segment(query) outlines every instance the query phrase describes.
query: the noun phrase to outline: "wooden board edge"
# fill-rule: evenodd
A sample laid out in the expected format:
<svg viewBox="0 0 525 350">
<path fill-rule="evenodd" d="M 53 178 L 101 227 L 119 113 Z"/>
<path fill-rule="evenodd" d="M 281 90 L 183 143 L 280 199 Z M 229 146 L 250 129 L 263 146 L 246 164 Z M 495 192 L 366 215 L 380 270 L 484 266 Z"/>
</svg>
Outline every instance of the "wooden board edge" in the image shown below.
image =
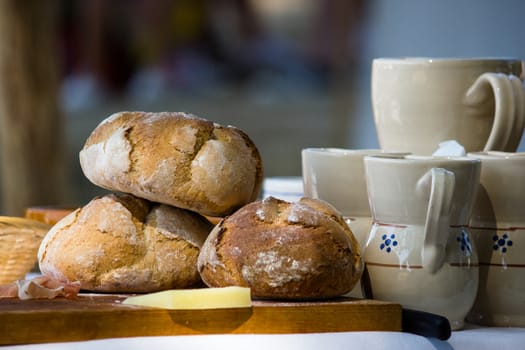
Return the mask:
<svg viewBox="0 0 525 350">
<path fill-rule="evenodd" d="M 401 331 L 401 306 L 397 304 L 380 303 L 347 307 L 342 310 L 337 304 L 324 306 L 316 309 L 315 315 L 306 307 L 277 308 L 273 307 L 258 307 L 234 309 L 200 310 L 171 310 L 135 308 L 114 310 L 85 310 L 81 312 L 41 312 L 31 315 L 29 320 L 28 315 L 23 313 L 13 313 L 3 317 L 0 327 L 0 345 L 78 341 L 112 338 L 146 336 L 198 335 L 211 334 L 266 334 L 311 333 L 362 331 Z M 38 325 L 38 327 L 23 327 L 28 324 Z"/>
</svg>

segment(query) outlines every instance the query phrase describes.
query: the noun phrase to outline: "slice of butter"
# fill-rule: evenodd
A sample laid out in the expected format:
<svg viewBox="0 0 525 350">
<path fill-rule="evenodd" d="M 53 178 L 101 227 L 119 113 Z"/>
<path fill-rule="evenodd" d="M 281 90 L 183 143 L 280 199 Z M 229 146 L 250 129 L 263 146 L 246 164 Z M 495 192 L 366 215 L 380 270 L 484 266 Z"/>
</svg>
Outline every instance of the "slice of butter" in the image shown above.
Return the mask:
<svg viewBox="0 0 525 350">
<path fill-rule="evenodd" d="M 123 302 L 123 304 L 161 308 L 182 310 L 203 309 L 238 308 L 244 308 L 251 307 L 251 301 L 250 288 L 231 286 L 229 287 L 193 289 L 175 290 L 169 290 L 126 298 Z"/>
</svg>

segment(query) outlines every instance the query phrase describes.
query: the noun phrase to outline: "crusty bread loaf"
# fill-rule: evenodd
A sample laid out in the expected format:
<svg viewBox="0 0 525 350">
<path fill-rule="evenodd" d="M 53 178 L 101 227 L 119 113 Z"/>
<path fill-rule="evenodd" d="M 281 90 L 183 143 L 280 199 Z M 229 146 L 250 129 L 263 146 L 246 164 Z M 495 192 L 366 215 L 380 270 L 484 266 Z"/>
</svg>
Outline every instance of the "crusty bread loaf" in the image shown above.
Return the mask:
<svg viewBox="0 0 525 350">
<path fill-rule="evenodd" d="M 256 199 L 261 188 L 263 175 L 260 155 L 255 145 L 245 133 L 238 129 L 230 126 L 222 126 L 189 114 L 170 112 L 155 113 L 137 112 L 119 112 L 109 117 L 98 125 L 89 137 L 80 153 L 80 161 L 83 172 L 92 183 L 115 192 L 128 193 L 148 200 L 191 210 L 209 216 L 224 216 Z"/>
<path fill-rule="evenodd" d="M 81 289 L 94 291 L 126 293 L 150 292 L 173 288 L 184 288 L 203 285 L 195 265 L 202 244 L 213 227 L 205 218 L 194 212 L 165 205 L 154 204 L 145 200 L 129 195 L 110 194 L 103 197 L 95 198 L 85 206 L 73 212 L 61 220 L 50 230 L 41 243 L 38 254 L 39 266 L 42 273 L 62 281 L 81 281 Z"/>
<path fill-rule="evenodd" d="M 305 198 L 296 203 L 291 203 L 268 196 L 265 200 L 250 203 L 220 222 L 209 235 L 202 248 L 198 260 L 198 269 L 204 282 L 211 287 L 219 287 L 233 285 L 250 287 L 253 298 L 284 299 L 318 299 L 334 297 L 344 294 L 352 289 L 362 274 L 363 264 L 358 243 L 338 211 L 332 206 L 320 200 Z"/>
</svg>

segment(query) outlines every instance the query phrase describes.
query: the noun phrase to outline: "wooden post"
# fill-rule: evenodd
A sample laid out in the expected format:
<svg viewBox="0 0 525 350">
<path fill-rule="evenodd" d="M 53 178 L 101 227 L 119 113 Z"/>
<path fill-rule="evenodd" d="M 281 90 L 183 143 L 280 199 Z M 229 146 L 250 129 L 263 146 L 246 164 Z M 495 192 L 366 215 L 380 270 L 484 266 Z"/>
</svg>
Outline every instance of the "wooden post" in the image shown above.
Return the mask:
<svg viewBox="0 0 525 350">
<path fill-rule="evenodd" d="M 56 9 L 57 1 L 20 0 L 1 0 L 0 5 L 0 158 L 1 162 L 0 215 L 22 216 L 27 206 L 61 204 L 66 190 L 64 181 L 65 177 L 64 124 L 57 105 L 58 75 L 56 40 Z"/>
</svg>

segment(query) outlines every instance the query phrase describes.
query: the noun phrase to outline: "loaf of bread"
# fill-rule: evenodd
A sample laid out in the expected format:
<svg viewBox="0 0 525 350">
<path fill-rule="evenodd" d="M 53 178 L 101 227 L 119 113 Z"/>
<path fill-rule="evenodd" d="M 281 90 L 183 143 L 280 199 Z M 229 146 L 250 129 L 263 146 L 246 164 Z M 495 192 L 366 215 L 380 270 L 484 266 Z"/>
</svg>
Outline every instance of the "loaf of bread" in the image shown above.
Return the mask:
<svg viewBox="0 0 525 350">
<path fill-rule="evenodd" d="M 38 251 L 38 262 L 42 273 L 58 280 L 68 282 L 80 281 L 82 290 L 118 293 L 131 293 L 150 292 L 178 288 L 186 288 L 203 285 L 196 267 L 198 254 L 203 243 L 213 226 L 209 221 L 197 213 L 175 207 L 154 203 L 126 194 L 112 194 L 96 198 L 83 207 L 76 210 L 58 222 L 45 236 Z"/>
<path fill-rule="evenodd" d="M 363 268 L 363 262 L 358 244 L 353 234 L 338 211 L 331 205 L 321 200 L 302 198 L 298 203 L 291 203 L 271 197 L 260 201 L 252 202 L 221 221 L 213 230 L 205 241 L 198 258 L 198 270 L 204 282 L 210 287 L 239 286 L 251 288 L 252 297 L 266 299 L 322 299 L 342 295 L 350 291 L 360 278 Z"/>
<path fill-rule="evenodd" d="M 219 217 L 227 215 L 257 198 L 261 188 L 263 175 L 260 155 L 254 143 L 245 133 L 235 127 L 223 126 L 189 114 L 172 112 L 153 113 L 139 112 L 120 112 L 112 115 L 98 125 L 88 138 L 80 154 L 80 163 L 85 176 L 96 185 L 114 192 L 128 193 L 149 200 L 195 211 L 204 215 Z"/>
</svg>

